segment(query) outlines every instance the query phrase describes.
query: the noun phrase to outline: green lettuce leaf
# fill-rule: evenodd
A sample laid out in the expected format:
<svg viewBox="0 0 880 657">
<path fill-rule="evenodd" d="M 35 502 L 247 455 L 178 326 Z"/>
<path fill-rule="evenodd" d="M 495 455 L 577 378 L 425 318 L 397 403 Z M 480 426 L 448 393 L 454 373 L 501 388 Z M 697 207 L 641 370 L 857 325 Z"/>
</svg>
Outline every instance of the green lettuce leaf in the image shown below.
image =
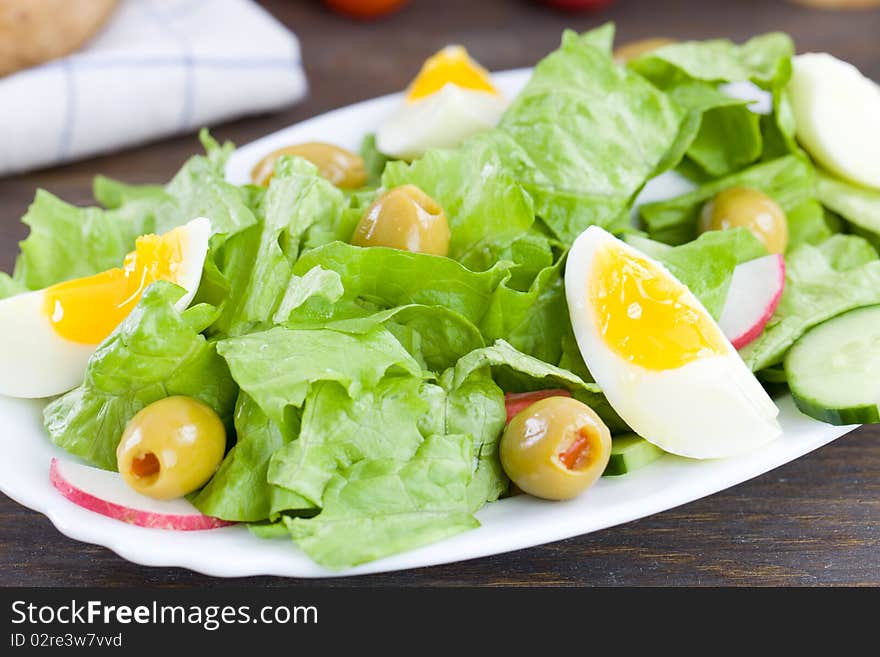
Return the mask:
<svg viewBox="0 0 880 657">
<path fill-rule="evenodd" d="M 289 407 L 301 407 L 305 401 L 310 385 L 318 381 L 334 381 L 340 383 L 352 396 L 374 388 L 387 372 L 393 368 L 421 377 L 421 367 L 388 330 L 381 326 L 363 334 L 351 334 L 326 329 L 300 330 L 280 327 L 220 341 L 216 349 L 226 360 L 236 382 L 257 403 L 270 419 L 283 429 L 289 429 L 291 420 L 285 410 Z"/>
<path fill-rule="evenodd" d="M 461 386 L 473 373 L 489 367 L 493 377 L 505 392 L 523 392 L 546 389 L 561 388 L 570 391 L 573 396 L 586 404 L 599 414 L 612 431 L 626 430 L 627 426 L 610 406 L 596 383 L 587 381 L 569 370 L 555 366 L 521 352 L 502 340 L 498 340 L 491 346 L 476 350 L 461 359 L 454 369 L 446 373 L 443 377 L 452 377 L 451 382 L 452 387 Z"/>
<path fill-rule="evenodd" d="M 291 275 L 283 297 L 273 317 L 273 321 L 278 325 L 293 321 L 306 322 L 313 318 L 325 319 L 331 317 L 334 312 L 333 306 L 343 297 L 344 291 L 341 276 L 335 271 L 325 269 L 319 265 L 310 269 L 301 276 Z"/>
<path fill-rule="evenodd" d="M 368 180 L 368 186 L 375 187 L 381 184 L 381 177 L 386 165 L 392 159 L 380 152 L 376 145 L 376 137 L 374 132 L 365 136 L 361 142 L 360 153 L 363 160 Z"/>
<path fill-rule="evenodd" d="M 607 47 L 614 28 L 608 25 L 599 30 L 580 36 L 568 30 L 563 36 L 561 47 L 538 64 L 530 81 L 502 118 L 498 131 L 514 140 L 524 154 L 513 168 L 517 179 L 534 198 L 536 212 L 559 239 L 568 245 L 589 225 L 596 224 L 613 231 L 623 228 L 628 224 L 627 208 L 632 198 L 655 171 L 676 137 L 683 117 L 669 98 L 638 75 L 615 64 Z"/>
<path fill-rule="evenodd" d="M 524 156 L 515 144 L 501 135 L 486 134 L 471 139 L 458 149 L 429 151 L 424 157 L 409 164 L 401 161 L 389 162 L 381 179 L 385 189 L 414 183 L 442 206 L 449 220 L 451 234 L 449 256 L 476 270 L 486 269 L 499 259 L 500 253 L 531 227 L 534 221 L 534 205 L 532 199 L 516 181 L 508 163 Z"/>
<path fill-rule="evenodd" d="M 756 37 L 741 45 L 725 40 L 695 41 L 672 44 L 648 53 L 629 63 L 630 67 L 667 92 L 687 114 L 674 147 L 667 156 L 669 166 L 675 166 L 685 153 L 707 174 L 714 177 L 728 175 L 759 159 L 766 149 L 762 126 L 763 118 L 749 111 L 746 103 L 729 97 L 718 86 L 723 83 L 750 81 L 776 95 L 784 88 L 791 74 L 791 58 L 795 51 L 791 40 L 786 34 L 772 33 Z"/>
<path fill-rule="evenodd" d="M 154 401 L 175 395 L 190 395 L 210 406 L 229 424 L 238 390 L 222 358 L 217 355 L 214 344 L 207 341 L 200 333 L 217 316 L 213 309 L 202 306 L 192 307 L 181 314 L 173 307 L 184 291 L 180 288 L 164 281 L 148 286 L 136 308 L 98 348 L 89 361 L 83 385 L 50 403 L 44 411 L 44 424 L 52 443 L 98 467 L 111 470 L 116 470 L 116 448 L 127 423 L 139 411 Z"/>
<path fill-rule="evenodd" d="M 307 500 L 299 498 L 295 493 L 269 483 L 267 476 L 271 456 L 290 442 L 292 437 L 266 416 L 255 402 L 245 394 L 241 394 L 236 405 L 235 415 L 236 443 L 226 456 L 218 470 L 207 484 L 190 500 L 204 514 L 230 521 L 256 522 L 267 519 L 278 509 L 306 509 L 312 506 Z"/>
<path fill-rule="evenodd" d="M 95 207 L 80 208 L 66 203 L 44 190 L 38 190 L 35 199 L 22 220 L 31 229 L 27 239 L 22 242 L 13 277 L 16 282 L 34 291 L 67 280 L 91 275 L 112 268 L 121 266 L 127 253 L 133 250 L 137 236 L 156 231 L 155 207 L 150 203 L 142 201 L 132 202 L 119 209 L 106 211 Z"/>
<path fill-rule="evenodd" d="M 411 304 L 379 312 L 361 319 L 344 320 L 328 323 L 325 327 L 344 331 L 358 325 L 375 322 L 382 323 L 420 364 L 424 370 L 439 373 L 452 366 L 465 354 L 484 345 L 484 340 L 477 327 L 463 316 L 442 306 L 431 306 Z"/>
<path fill-rule="evenodd" d="M 476 324 L 483 315 L 495 289 L 507 277 L 512 265 L 508 263 L 499 263 L 487 271 L 475 272 L 448 258 L 379 247 L 363 248 L 336 242 L 305 252 L 293 267 L 293 274 L 303 276 L 316 266 L 338 273 L 344 292 L 343 301 L 371 304 L 375 311 L 403 305 L 416 304 L 446 307 Z"/>
<path fill-rule="evenodd" d="M 792 209 L 786 212 L 788 229 L 788 244 L 785 250 L 790 251 L 802 244 L 818 245 L 824 242 L 839 231 L 839 227 L 833 227 L 832 222 L 820 203 L 816 200 L 811 199 L 803 202 Z"/>
<path fill-rule="evenodd" d="M 2 299 L 22 293 L 27 291 L 27 287 L 23 284 L 14 280 L 11 276 L 3 272 L 0 272 L 0 299 Z"/>
<path fill-rule="evenodd" d="M 872 247 L 864 239 L 851 235 L 837 235 L 818 246 L 803 244 L 786 257 L 786 283 L 779 306 L 759 338 L 740 350 L 740 354 L 754 372 L 779 363 L 791 345 L 810 328 L 839 314 L 858 307 L 880 303 L 880 260 Z"/>
<path fill-rule="evenodd" d="M 268 477 L 270 483 L 295 491 L 317 506 L 321 506 L 324 489 L 334 474 L 364 460 L 382 459 L 411 460 L 424 439 L 419 426 L 422 417 L 430 412 L 437 413 L 440 409 L 434 408 L 426 401 L 432 397 L 421 393 L 422 385 L 430 386 L 416 377 L 391 376 L 383 379 L 373 388 L 351 396 L 345 387 L 334 381 L 322 381 L 312 386 L 306 399 L 299 437 L 272 456 Z"/>
<path fill-rule="evenodd" d="M 725 39 L 682 42 L 668 45 L 648 53 L 630 63 L 630 67 L 651 80 L 670 80 L 676 78 L 714 83 L 737 81 L 751 81 L 761 88 L 770 90 L 785 85 L 791 74 L 791 58 L 794 54 L 794 45 L 790 37 L 783 33 L 776 32 L 757 36 L 740 45 Z"/>
<path fill-rule="evenodd" d="M 876 247 L 880 249 L 880 190 L 867 188 L 849 183 L 820 170 L 818 174 L 817 187 L 817 195 L 822 204 L 843 217 L 852 226 L 853 231 L 871 241 Z"/>
<path fill-rule="evenodd" d="M 360 461 L 331 479 L 323 495 L 324 507 L 319 515 L 312 519 L 285 518 L 285 522 L 298 545 L 316 562 L 330 569 L 342 569 L 437 541 L 480 525 L 469 507 L 468 486 L 472 478 L 472 440 L 466 435 L 430 436 L 423 442 L 411 460 L 380 459 Z"/>
<path fill-rule="evenodd" d="M 508 285 L 507 281 L 502 282 L 494 291 L 479 325 L 487 342 L 493 342 L 498 339 L 506 340 L 519 350 L 549 362 L 557 362 L 561 355 L 561 342 L 568 325 L 568 316 L 563 280 L 564 258 L 560 258 L 556 264 L 545 268 L 537 276 L 528 290 L 520 291 Z"/>
<path fill-rule="evenodd" d="M 30 228 L 30 234 L 22 244 L 13 277 L 16 283 L 28 289 L 40 289 L 62 281 L 91 275 L 121 265 L 126 255 L 135 248 L 136 237 L 150 233 L 162 234 L 199 216 L 210 217 L 214 232 L 231 234 L 257 221 L 249 206 L 250 195 L 242 189 L 224 181 L 225 162 L 232 149 L 231 143 L 221 147 L 203 132 L 207 155 L 192 157 L 164 190 L 154 185 L 129 185 L 101 177 L 95 180 L 95 196 L 108 210 L 93 207 L 77 208 L 40 189 L 23 220 Z"/>
<path fill-rule="evenodd" d="M 231 235 L 255 223 L 256 219 L 252 209 L 253 190 L 246 186 L 239 187 L 225 181 L 225 164 L 234 149 L 233 143 L 227 142 L 220 146 L 204 128 L 199 136 L 206 153 L 191 157 L 163 190 L 154 185 L 130 185 L 105 178 L 96 179 L 94 189 L 96 199 L 108 208 L 124 208 L 131 203 L 141 202 L 149 205 L 155 217 L 155 225 L 151 232 L 163 233 L 200 216 L 210 218 L 214 232 Z"/>
<path fill-rule="evenodd" d="M 381 459 L 410 460 L 427 436 L 463 433 L 471 436 L 473 448 L 474 478 L 469 484 L 469 496 L 475 509 L 498 496 L 506 487 L 506 478 L 501 471 L 497 455 L 497 445 L 505 420 L 503 394 L 486 371 L 479 371 L 454 384 L 451 376 L 445 376 L 439 386 L 416 377 L 395 375 L 383 378 L 375 388 L 350 395 L 339 383 L 325 381 L 313 385 L 305 402 L 299 438 L 273 454 L 269 471 L 269 482 L 302 495 L 316 505 L 322 505 L 322 495 L 330 479 L 359 461 Z"/>
<path fill-rule="evenodd" d="M 218 326 L 226 333 L 235 334 L 243 333 L 269 321 L 282 303 L 291 277 L 293 264 L 297 259 L 311 229 L 317 226 L 331 231 L 338 225 L 347 201 L 341 191 L 319 175 L 316 166 L 300 158 L 281 157 L 260 208 L 264 220 L 226 248 L 223 263 L 218 267 L 231 282 L 230 296 L 223 308 L 223 315 Z"/>
<path fill-rule="evenodd" d="M 789 156 L 758 164 L 726 177 L 711 181 L 690 192 L 672 199 L 647 204 L 640 206 L 640 214 L 651 239 L 675 245 L 691 241 L 697 237 L 699 215 L 705 203 L 721 190 L 737 186 L 750 187 L 768 194 L 779 204 L 786 213 L 795 213 L 803 204 L 814 202 L 815 172 L 809 164 L 795 156 Z"/>
<path fill-rule="evenodd" d="M 681 114 L 667 96 L 637 75 L 614 64 L 609 50 L 614 26 L 607 25 L 582 36 L 566 31 L 559 49 L 540 62 L 523 92 L 514 100 L 497 129 L 471 139 L 457 149 L 431 151 L 411 164 L 390 162 L 383 176 L 383 186 L 390 187 L 413 182 L 443 205 L 450 221 L 452 236 L 449 254 L 474 269 L 484 269 L 512 250 L 515 242 L 531 229 L 537 213 L 554 238 L 568 245 L 588 225 L 597 224 L 612 230 L 622 230 L 628 223 L 627 207 L 635 194 L 658 168 L 678 132 Z"/>
<path fill-rule="evenodd" d="M 760 116 L 750 111 L 745 104 L 725 104 L 724 106 L 714 107 L 703 113 L 699 131 L 687 151 L 687 155 L 701 167 L 703 171 L 712 176 L 724 176 L 739 170 L 759 159 L 763 149 L 763 139 L 760 126 Z"/>
<path fill-rule="evenodd" d="M 98 174 L 93 181 L 93 196 L 98 203 L 108 209 L 117 209 L 130 202 L 146 200 L 159 205 L 172 200 L 171 196 L 167 193 L 164 186 L 149 184 L 138 185 L 128 184 Z"/>
<path fill-rule="evenodd" d="M 508 247 L 499 252 L 499 260 L 512 262 L 515 266 L 511 269 L 510 276 L 505 285 L 515 290 L 526 291 L 530 288 L 539 274 L 545 269 L 552 266 L 558 258 L 556 254 L 564 251 L 564 246 L 561 242 L 549 235 L 549 231 L 538 218 L 530 229 L 521 235 Z"/>
</svg>

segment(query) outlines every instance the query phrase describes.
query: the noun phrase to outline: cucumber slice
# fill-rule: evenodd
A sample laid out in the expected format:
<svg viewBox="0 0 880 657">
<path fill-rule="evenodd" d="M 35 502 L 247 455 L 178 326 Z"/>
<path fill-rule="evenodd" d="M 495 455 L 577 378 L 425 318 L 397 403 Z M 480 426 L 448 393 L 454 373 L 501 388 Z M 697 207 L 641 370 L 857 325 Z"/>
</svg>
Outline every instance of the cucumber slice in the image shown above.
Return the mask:
<svg viewBox="0 0 880 657">
<path fill-rule="evenodd" d="M 636 434 L 631 433 L 613 437 L 611 455 L 603 476 L 614 476 L 626 474 L 645 466 L 657 459 L 665 453 L 662 449 L 650 443 Z"/>
<path fill-rule="evenodd" d="M 814 327 L 796 342 L 785 358 L 785 368 L 794 402 L 803 413 L 825 422 L 838 425 L 876 423 L 880 422 L 880 304 L 856 309 L 837 316 Z"/>
</svg>

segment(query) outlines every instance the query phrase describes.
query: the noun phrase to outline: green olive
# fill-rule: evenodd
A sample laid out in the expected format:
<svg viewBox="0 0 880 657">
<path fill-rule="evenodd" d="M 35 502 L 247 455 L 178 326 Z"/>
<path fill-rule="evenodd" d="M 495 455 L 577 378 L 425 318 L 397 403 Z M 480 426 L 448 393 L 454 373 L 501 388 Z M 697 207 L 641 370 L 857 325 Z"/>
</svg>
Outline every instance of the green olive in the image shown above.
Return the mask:
<svg viewBox="0 0 880 657">
<path fill-rule="evenodd" d="M 747 228 L 764 244 L 771 253 L 784 254 L 788 239 L 788 227 L 785 213 L 777 203 L 767 195 L 755 189 L 742 187 L 734 187 L 723 190 L 715 195 L 703 208 L 701 216 L 701 228 L 703 232 L 710 230 L 722 230 L 737 227 Z"/>
<path fill-rule="evenodd" d="M 368 180 L 363 159 L 358 155 L 335 145 L 318 142 L 309 142 L 285 147 L 272 152 L 260 160 L 252 171 L 252 180 L 256 185 L 267 186 L 273 175 L 276 160 L 283 155 L 290 155 L 302 157 L 316 166 L 322 176 L 339 188 L 354 189 L 364 186 Z"/>
<path fill-rule="evenodd" d="M 414 185 L 406 185 L 389 190 L 379 197 L 365 212 L 355 230 L 351 242 L 358 246 L 381 246 L 416 252 L 447 256 L 449 249 L 450 231 L 445 212 L 434 200 Z"/>
<path fill-rule="evenodd" d="M 500 459 L 505 472 L 515 485 L 525 492 L 537 497 L 554 500 L 572 499 L 598 480 L 609 461 L 612 444 L 609 430 L 599 416 L 588 406 L 570 397 L 549 397 L 536 402 L 516 415 L 506 427 L 500 445 Z"/>
<path fill-rule="evenodd" d="M 213 476 L 223 458 L 226 445 L 225 427 L 213 409 L 198 400 L 183 396 L 172 396 L 150 404 L 135 415 L 127 424 L 117 449 L 117 466 L 122 479 L 137 492 L 156 499 L 174 499 L 197 490 Z"/>
</svg>

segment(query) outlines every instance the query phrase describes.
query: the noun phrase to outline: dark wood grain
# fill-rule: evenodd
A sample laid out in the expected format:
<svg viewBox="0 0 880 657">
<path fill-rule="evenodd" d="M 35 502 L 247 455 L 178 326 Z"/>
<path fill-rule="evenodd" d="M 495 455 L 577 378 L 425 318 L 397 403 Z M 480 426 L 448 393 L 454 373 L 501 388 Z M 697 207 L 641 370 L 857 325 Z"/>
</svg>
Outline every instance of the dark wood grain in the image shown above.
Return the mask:
<svg viewBox="0 0 880 657">
<path fill-rule="evenodd" d="M 491 585 L 880 585 L 880 427 L 866 427 L 790 464 L 737 487 L 671 511 L 597 533 L 513 553 L 449 565 L 352 579 L 296 580 L 299 585 L 336 586 L 389 585 L 422 586 L 478 584 Z M 827 50 L 856 64 L 866 73 L 880 80 L 880 11 L 824 13 L 766 0 L 718 2 L 696 0 L 624 1 L 598 15 L 567 15 L 524 0 L 416 0 L 394 17 L 372 24 L 355 23 L 324 11 L 318 1 L 273 0 L 262 3 L 299 34 L 312 90 L 307 101 L 280 113 L 241 120 L 214 128 L 215 136 L 241 143 L 330 109 L 403 88 L 426 55 L 449 42 L 463 42 L 482 63 L 494 70 L 528 66 L 555 47 L 563 28 L 586 29 L 608 19 L 616 20 L 621 41 L 656 36 L 684 38 L 729 37 L 740 41 L 758 32 L 780 29 L 794 35 L 800 51 Z M 128 563 L 104 548 L 75 542 L 59 534 L 45 518 L 0 495 L 0 585 L 205 586 L 209 578 L 181 569 L 152 569 Z M 9 270 L 26 229 L 17 221 L 40 186 L 74 203 L 91 203 L 91 178 L 99 172 L 133 182 L 164 182 L 199 145 L 192 133 L 122 153 L 0 180 L 0 269 Z M 273 586 L 288 585 L 292 580 L 265 577 L 229 581 Z"/>
</svg>

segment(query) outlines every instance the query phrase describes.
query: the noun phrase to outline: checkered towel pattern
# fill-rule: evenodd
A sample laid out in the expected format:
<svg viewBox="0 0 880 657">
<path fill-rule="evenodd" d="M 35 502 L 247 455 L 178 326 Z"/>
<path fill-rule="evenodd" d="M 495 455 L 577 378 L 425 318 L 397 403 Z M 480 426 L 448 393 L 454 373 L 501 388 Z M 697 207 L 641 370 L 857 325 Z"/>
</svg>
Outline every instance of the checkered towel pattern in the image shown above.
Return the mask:
<svg viewBox="0 0 880 657">
<path fill-rule="evenodd" d="M 303 98 L 307 89 L 297 38 L 250 0 L 123 0 L 107 26 L 81 52 L 0 79 L 0 175 L 56 164 L 182 132 L 241 115 L 277 109 Z"/>
</svg>

